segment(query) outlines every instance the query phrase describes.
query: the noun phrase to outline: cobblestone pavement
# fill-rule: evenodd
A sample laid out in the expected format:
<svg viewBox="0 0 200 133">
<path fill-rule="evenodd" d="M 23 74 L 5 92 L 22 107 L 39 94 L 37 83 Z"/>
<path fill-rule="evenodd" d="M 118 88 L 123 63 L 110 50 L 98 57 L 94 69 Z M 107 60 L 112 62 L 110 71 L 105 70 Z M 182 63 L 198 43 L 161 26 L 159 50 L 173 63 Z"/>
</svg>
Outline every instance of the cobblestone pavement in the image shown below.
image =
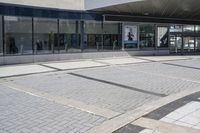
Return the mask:
<svg viewBox="0 0 200 133">
<path fill-rule="evenodd" d="M 59 105 L 41 98 L 36 97 L 23 93 L 4 87 L 0 85 L 0 133 L 62 133 L 66 133 L 84 132 L 91 128 L 100 124 L 107 119 L 106 118 L 87 113 L 71 107 Z"/>
<path fill-rule="evenodd" d="M 84 68 L 82 64 L 78 70 L 78 63 L 75 63 L 76 70 L 62 69 L 58 69 L 52 62 L 50 67 L 42 64 L 38 65 L 44 69 L 45 73 L 30 74 L 11 77 L 5 79 L 1 79 L 2 85 L 0 85 L 0 133 L 35 132 L 41 133 L 44 132 L 50 132 L 54 133 L 59 132 L 63 132 L 67 133 L 74 132 L 85 132 L 98 126 L 99 126 L 108 121 L 123 116 L 128 112 L 133 111 L 152 102 L 160 100 L 170 95 L 194 88 L 200 88 L 200 72 L 198 64 L 200 64 L 200 58 L 184 57 L 169 57 L 171 61 L 167 60 L 167 57 L 160 57 L 156 60 L 155 57 L 149 58 L 144 57 L 131 60 L 130 57 L 121 59 L 94 60 L 98 65 L 91 68 L 84 63 Z M 153 132 L 153 130 L 147 129 L 142 129 L 145 131 Z M 66 61 L 65 66 L 72 68 Z M 147 61 L 153 58 L 156 62 Z M 12 75 L 11 70 L 8 74 Z M 109 66 L 109 61 L 111 62 Z"/>
<path fill-rule="evenodd" d="M 123 113 L 129 110 L 131 110 L 151 101 L 160 98 L 160 97 L 148 94 L 141 93 L 136 91 L 133 91 L 129 89 L 125 89 L 120 87 L 114 86 L 107 84 L 86 79 L 70 75 L 66 73 L 62 73 L 60 74 L 47 74 L 42 76 L 40 75 L 30 76 L 18 79 L 13 81 L 14 83 L 39 90 L 39 91 L 44 92 L 58 96 L 60 96 L 84 102 L 84 103 L 94 105 L 103 108 L 107 108 L 117 112 Z M 54 82 L 49 82 L 49 81 L 53 81 Z"/>
</svg>

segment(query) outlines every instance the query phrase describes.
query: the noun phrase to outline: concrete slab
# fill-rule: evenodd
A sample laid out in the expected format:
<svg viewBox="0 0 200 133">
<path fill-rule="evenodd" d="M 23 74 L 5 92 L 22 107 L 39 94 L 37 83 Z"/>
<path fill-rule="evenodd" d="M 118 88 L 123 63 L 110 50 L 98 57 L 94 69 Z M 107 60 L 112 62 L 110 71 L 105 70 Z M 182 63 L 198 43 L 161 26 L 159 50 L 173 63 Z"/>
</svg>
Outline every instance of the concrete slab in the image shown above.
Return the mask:
<svg viewBox="0 0 200 133">
<path fill-rule="evenodd" d="M 95 60 L 97 61 L 108 64 L 115 65 L 131 64 L 137 63 L 150 62 L 148 61 L 139 59 L 127 57 L 128 58 L 111 58 L 107 59 Z"/>
<path fill-rule="evenodd" d="M 172 62 L 167 62 L 166 64 L 170 65 L 174 66 L 173 65 L 178 67 L 187 68 L 195 69 L 200 70 L 200 60 L 198 59 L 194 59 L 192 60 L 186 60 L 174 61 L 176 62 L 172 61 L 174 62 L 170 61 Z"/>
<path fill-rule="evenodd" d="M 191 59 L 189 57 L 179 56 L 149 56 L 145 57 L 138 57 L 141 59 L 152 61 L 167 61 L 180 60 L 184 60 Z"/>
<path fill-rule="evenodd" d="M 63 70 L 78 69 L 84 68 L 99 67 L 106 66 L 105 64 L 99 63 L 92 61 L 75 61 L 73 62 L 68 62 L 54 63 L 50 63 L 44 64 L 44 65 L 54 68 Z"/>
<path fill-rule="evenodd" d="M 163 122 L 151 119 L 145 118 L 141 118 L 137 120 L 132 123 L 134 125 L 143 127 L 155 130 L 156 131 L 158 131 L 166 133 L 181 133 L 179 132 L 184 133 L 199 133 L 199 131 L 195 129 L 189 128 L 183 126 L 179 126 L 165 122 Z"/>
<path fill-rule="evenodd" d="M 19 65 L 15 66 L 8 66 L 0 67 L 0 77 L 8 77 L 12 76 L 23 75 L 37 73 L 48 72 L 53 71 L 56 69 L 52 69 L 45 67 L 37 65 Z"/>
<path fill-rule="evenodd" d="M 181 107 L 174 111 L 169 114 L 160 120 L 162 121 L 174 124 L 183 126 L 193 128 L 199 129 L 198 126 L 198 125 L 200 122 L 200 102 L 191 102 L 187 104 L 182 107 Z M 169 121 L 168 119 L 173 119 L 173 121 Z"/>
</svg>

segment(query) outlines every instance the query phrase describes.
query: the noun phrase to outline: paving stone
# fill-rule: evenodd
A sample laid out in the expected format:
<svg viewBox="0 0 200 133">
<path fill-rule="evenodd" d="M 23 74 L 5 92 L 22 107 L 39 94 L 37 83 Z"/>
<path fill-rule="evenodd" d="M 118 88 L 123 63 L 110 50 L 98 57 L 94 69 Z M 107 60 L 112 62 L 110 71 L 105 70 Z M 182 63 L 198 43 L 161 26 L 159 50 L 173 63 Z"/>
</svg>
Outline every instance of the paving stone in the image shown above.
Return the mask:
<svg viewBox="0 0 200 133">
<path fill-rule="evenodd" d="M 76 131 L 83 130 L 86 128 L 78 123 L 84 118 L 87 117 L 87 118 L 93 120 L 91 121 L 85 121 L 84 125 L 85 124 L 87 124 L 88 129 L 100 124 L 101 123 L 106 120 L 105 118 L 87 113 L 70 107 L 67 107 L 53 103 L 41 98 L 36 97 L 26 94 L 4 87 L 0 85 L 0 120 L 0 132 L 3 133 L 4 130 L 7 131 L 14 133 L 18 131 L 22 133 L 32 132 L 35 133 L 47 132 L 51 132 L 55 133 L 60 130 L 68 131 L 65 125 L 73 121 L 73 123 L 71 123 L 71 127 L 75 127 L 72 130 L 70 127 L 70 131 Z M 78 117 L 80 118 L 75 117 L 76 115 L 77 114 L 82 114 Z M 68 121 L 67 120 L 62 118 L 69 118 Z M 55 122 L 53 127 L 51 123 Z"/>
<path fill-rule="evenodd" d="M 63 73 L 48 74 L 42 75 L 38 75 L 28 76 L 14 80 L 13 83 L 38 90 L 38 91 L 48 93 L 55 96 L 60 96 L 78 101 L 80 101 L 90 105 L 93 105 L 102 108 L 110 109 L 111 110 L 122 113 L 126 112 L 126 111 L 134 109 L 144 104 L 149 102 L 160 98 L 160 97 L 142 93 L 114 86 L 111 85 L 85 79 L 79 77 L 73 76 L 63 72 Z M 48 82 L 50 81 L 55 81 L 53 82 Z M 44 80 L 39 80 L 42 79 Z"/>
</svg>

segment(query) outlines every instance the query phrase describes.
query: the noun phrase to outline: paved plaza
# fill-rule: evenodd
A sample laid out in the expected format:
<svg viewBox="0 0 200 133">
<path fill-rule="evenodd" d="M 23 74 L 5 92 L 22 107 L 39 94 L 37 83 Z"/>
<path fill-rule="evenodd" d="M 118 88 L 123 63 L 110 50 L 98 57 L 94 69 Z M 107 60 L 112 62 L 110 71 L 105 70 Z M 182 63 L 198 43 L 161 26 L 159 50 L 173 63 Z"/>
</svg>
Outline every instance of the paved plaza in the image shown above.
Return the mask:
<svg viewBox="0 0 200 133">
<path fill-rule="evenodd" d="M 135 57 L 117 57 L 100 59 L 37 63 L 35 64 L 24 64 L 8 66 L 0 66 L 0 133 L 86 133 L 145 133 L 200 133 L 200 56 L 146 56 L 142 57 L 138 56 Z"/>
</svg>

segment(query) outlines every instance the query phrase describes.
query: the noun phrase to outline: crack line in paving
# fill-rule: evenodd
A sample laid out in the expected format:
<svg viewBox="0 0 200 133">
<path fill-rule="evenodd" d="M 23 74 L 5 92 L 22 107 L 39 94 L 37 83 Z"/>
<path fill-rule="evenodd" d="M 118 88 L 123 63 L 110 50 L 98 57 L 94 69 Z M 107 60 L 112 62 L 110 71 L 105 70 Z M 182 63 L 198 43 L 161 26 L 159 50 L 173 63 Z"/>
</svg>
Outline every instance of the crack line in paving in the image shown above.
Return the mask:
<svg viewBox="0 0 200 133">
<path fill-rule="evenodd" d="M 175 64 L 169 63 L 162 63 L 164 64 L 174 66 L 186 68 L 197 69 L 195 70 L 200 70 L 200 68 L 187 66 Z"/>
<path fill-rule="evenodd" d="M 104 117 L 108 119 L 111 119 L 115 117 L 115 116 L 119 116 L 121 113 L 113 111 L 109 109 L 103 108 L 98 107 L 93 105 L 89 105 L 82 102 L 60 96 L 51 95 L 51 94 L 31 88 L 19 85 L 15 83 L 9 82 L 3 82 L 5 83 L 0 83 L 2 85 L 10 88 L 11 89 L 26 93 L 27 94 L 37 97 L 42 98 L 49 101 L 54 102 L 58 104 L 60 104 L 64 106 L 67 106 L 81 110 L 85 112 L 92 113 L 90 114 L 98 115 Z"/>
<path fill-rule="evenodd" d="M 133 87 L 120 84 L 104 80 L 98 79 L 91 77 L 86 76 L 74 73 L 67 73 L 69 74 L 77 77 L 81 77 L 82 78 L 91 80 L 107 84 L 113 85 L 119 87 L 124 88 L 135 91 L 151 95 L 162 97 L 166 97 L 168 95 L 153 92 L 139 89 Z"/>
<path fill-rule="evenodd" d="M 55 67 L 53 67 L 43 64 L 38 64 L 38 65 L 52 69 L 54 69 L 58 71 L 62 71 L 63 70 Z"/>
</svg>

